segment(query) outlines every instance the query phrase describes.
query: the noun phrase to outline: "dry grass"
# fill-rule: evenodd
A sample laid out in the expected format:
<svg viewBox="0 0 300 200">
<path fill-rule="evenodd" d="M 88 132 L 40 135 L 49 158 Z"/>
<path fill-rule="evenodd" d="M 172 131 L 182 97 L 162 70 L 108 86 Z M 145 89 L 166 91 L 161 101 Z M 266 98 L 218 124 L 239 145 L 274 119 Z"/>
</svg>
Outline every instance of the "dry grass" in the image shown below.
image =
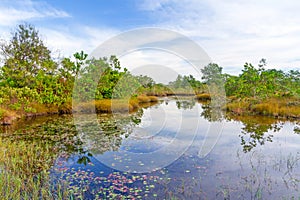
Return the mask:
<svg viewBox="0 0 300 200">
<path fill-rule="evenodd" d="M 141 95 L 137 97 L 137 98 L 140 104 L 141 103 L 146 103 L 151 101 L 149 97 L 145 95 Z"/>
<path fill-rule="evenodd" d="M 120 112 L 124 113 L 129 112 L 131 112 L 139 108 L 141 106 L 138 104 L 142 103 L 157 102 L 158 98 L 155 96 L 150 96 L 140 95 L 139 97 L 133 98 L 129 100 L 123 99 L 106 99 L 98 100 L 90 102 L 79 103 L 78 105 L 75 105 L 75 112 L 90 113 L 94 112 L 95 111 L 98 113 L 105 113 Z"/>
<path fill-rule="evenodd" d="M 35 103 L 30 104 L 30 110 L 26 111 L 13 111 L 8 109 L 0 108 L 0 124 L 6 125 L 11 124 L 14 120 L 23 116 L 28 117 L 43 115 L 52 114 L 68 114 L 72 113 L 74 108 L 74 112 L 87 113 L 94 113 L 92 112 L 100 113 L 104 113 L 123 112 L 121 113 L 131 112 L 143 106 L 140 106 L 139 103 L 159 102 L 157 96 L 149 96 L 141 95 L 136 98 L 128 99 L 130 100 L 124 99 L 105 99 L 88 102 L 78 103 L 72 107 L 72 103 L 70 102 L 60 106 L 54 105 L 47 105 L 43 104 Z"/>
<path fill-rule="evenodd" d="M 34 114 L 35 113 L 41 115 L 43 115 L 55 113 L 57 114 L 59 110 L 58 111 L 58 106 L 56 105 L 51 104 L 47 105 L 48 104 L 34 103 L 33 103 L 29 106 L 32 108 L 31 112 L 27 112 L 30 114 Z"/>
<path fill-rule="evenodd" d="M 150 102 L 158 102 L 158 98 L 155 96 L 147 96 L 150 98 Z"/>
<path fill-rule="evenodd" d="M 149 96 L 157 96 L 161 97 L 166 96 L 170 94 L 174 94 L 169 92 L 163 91 L 149 91 L 151 92 L 147 92 L 146 95 Z"/>
<path fill-rule="evenodd" d="M 151 96 L 141 95 L 137 97 L 138 102 L 141 103 L 156 102 L 158 102 L 158 98 L 155 96 Z"/>
<path fill-rule="evenodd" d="M 95 111 L 98 113 L 103 113 L 122 112 L 130 112 L 134 110 L 137 106 L 137 103 L 134 101 L 119 100 L 113 99 L 103 99 L 101 100 L 96 100 L 96 101 L 80 103 L 81 104 L 76 105 L 74 110 L 77 112 L 87 113 L 91 113 Z"/>
<path fill-rule="evenodd" d="M 2 108 L 0 108 L 0 124 L 4 125 L 8 125 L 12 124 L 12 122 L 16 119 L 20 118 L 20 115 L 19 115 L 14 111 Z"/>
<path fill-rule="evenodd" d="M 194 97 L 198 100 L 203 100 L 201 101 L 206 100 L 211 100 L 211 95 L 208 93 L 201 93 L 203 94 L 198 94 Z"/>
<path fill-rule="evenodd" d="M 238 101 L 236 102 L 227 103 L 226 105 L 226 108 L 224 108 L 228 111 L 231 111 L 233 114 L 242 115 L 246 113 L 249 109 L 250 103 L 246 101 Z"/>
<path fill-rule="evenodd" d="M 270 116 L 279 117 L 283 117 L 290 118 L 288 117 L 295 118 L 300 118 L 300 100 L 288 98 L 280 99 L 276 98 L 272 98 L 252 106 L 252 111 L 258 114 Z"/>
<path fill-rule="evenodd" d="M 158 101 L 157 97 L 139 96 L 139 97 L 132 99 L 128 100 L 124 99 L 106 99 L 98 100 L 90 102 L 79 103 L 77 106 L 76 104 L 74 109 L 76 111 L 74 112 L 91 113 L 95 111 L 98 113 L 105 113 L 120 112 L 124 113 L 133 111 L 140 107 L 138 103 L 144 103 L 144 101 L 149 102 L 151 102 Z"/>
<path fill-rule="evenodd" d="M 130 99 L 129 102 L 133 108 L 134 110 L 138 108 L 139 108 L 139 103 L 137 99 L 136 98 L 134 99 Z"/>
<path fill-rule="evenodd" d="M 234 114 L 241 115 L 245 114 L 256 115 L 271 116 L 275 117 L 292 118 L 300 118 L 300 99 L 292 98 L 274 98 L 263 100 L 251 99 L 247 98 L 249 99 L 238 100 L 234 100 L 226 105 L 226 109 Z"/>
</svg>

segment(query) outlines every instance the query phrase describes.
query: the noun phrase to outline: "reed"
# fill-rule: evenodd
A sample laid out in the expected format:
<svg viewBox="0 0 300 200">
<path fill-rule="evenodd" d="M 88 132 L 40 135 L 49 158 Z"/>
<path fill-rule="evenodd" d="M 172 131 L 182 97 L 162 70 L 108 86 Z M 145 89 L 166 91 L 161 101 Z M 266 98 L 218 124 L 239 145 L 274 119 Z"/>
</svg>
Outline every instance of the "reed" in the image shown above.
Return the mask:
<svg viewBox="0 0 300 200">
<path fill-rule="evenodd" d="M 58 196 L 68 197 L 72 196 L 66 191 L 56 191 L 50 183 L 49 172 L 48 172 L 54 160 L 54 155 L 52 145 L 45 143 L 42 144 L 35 141 L 13 141 L 0 139 L 0 193 L 1 199 L 64 199 Z"/>
</svg>

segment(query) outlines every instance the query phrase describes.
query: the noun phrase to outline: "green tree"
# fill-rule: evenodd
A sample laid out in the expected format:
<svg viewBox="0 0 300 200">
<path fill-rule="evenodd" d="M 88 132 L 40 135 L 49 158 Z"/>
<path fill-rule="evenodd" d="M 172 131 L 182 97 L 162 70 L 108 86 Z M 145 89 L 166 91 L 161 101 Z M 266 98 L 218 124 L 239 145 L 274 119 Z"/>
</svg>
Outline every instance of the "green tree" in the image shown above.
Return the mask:
<svg viewBox="0 0 300 200">
<path fill-rule="evenodd" d="M 202 69 L 201 70 L 202 74 L 203 74 L 202 78 L 206 84 L 212 84 L 219 85 L 224 83 L 224 78 L 222 74 L 222 67 L 221 67 L 217 64 L 214 63 L 210 63 Z"/>
<path fill-rule="evenodd" d="M 250 63 L 245 63 L 244 68 L 241 75 L 238 83 L 239 85 L 239 89 L 238 94 L 248 97 L 256 97 L 257 93 L 257 89 L 259 86 L 260 75 L 258 70 Z"/>
<path fill-rule="evenodd" d="M 229 96 L 233 96 L 237 95 L 237 93 L 239 86 L 239 77 L 227 74 L 224 74 L 225 83 L 225 87 L 226 95 Z"/>
<path fill-rule="evenodd" d="M 39 32 L 35 28 L 35 27 L 29 24 L 22 24 L 17 27 L 16 31 L 12 35 L 11 40 L 7 43 L 2 43 L 0 46 L 1 50 L 4 60 L 4 65 L 1 69 L 1 79 L 6 80 L 6 84 L 12 87 L 22 87 L 27 86 L 32 88 L 34 84 L 34 79 L 40 71 L 44 71 L 45 73 L 52 74 L 55 72 L 57 65 L 51 57 L 51 53 L 49 49 L 45 46 L 39 35 Z"/>
</svg>

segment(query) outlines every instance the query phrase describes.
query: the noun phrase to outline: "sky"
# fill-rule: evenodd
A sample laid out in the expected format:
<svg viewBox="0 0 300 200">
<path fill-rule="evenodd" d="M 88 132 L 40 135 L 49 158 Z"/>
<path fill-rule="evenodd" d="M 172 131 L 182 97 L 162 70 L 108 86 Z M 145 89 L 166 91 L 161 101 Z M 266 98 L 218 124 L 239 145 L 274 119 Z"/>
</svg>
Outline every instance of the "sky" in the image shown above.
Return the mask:
<svg viewBox="0 0 300 200">
<path fill-rule="evenodd" d="M 77 0 L 18 0 L 14 1 L 8 0 L 0 0 L 0 41 L 7 41 L 18 24 L 26 22 L 32 24 L 38 29 L 43 40 L 55 56 L 71 57 L 73 53 L 83 50 L 89 54 L 106 41 L 122 33 L 139 28 L 159 28 L 177 32 L 194 41 L 205 51 L 212 61 L 222 66 L 224 72 L 232 74 L 239 74 L 243 68 L 244 62 L 249 62 L 257 66 L 260 59 L 264 57 L 267 61 L 267 68 L 274 68 L 286 71 L 293 69 L 299 69 L 300 63 L 300 2 L 295 0 L 284 1 L 274 0 L 255 0 L 251 1 L 235 0 L 112 0 L 108 1 L 100 0 L 81 1 Z M 178 73 L 183 74 L 196 73 L 193 68 L 176 55 L 165 52 L 157 51 L 135 50 L 120 58 L 122 65 L 132 70 L 136 67 L 150 65 L 155 60 L 154 65 L 159 65 L 174 69 Z M 178 43 L 177 48 L 187 48 Z M 160 35 L 153 39 L 161 40 Z M 144 70 L 138 69 L 139 73 Z"/>
</svg>

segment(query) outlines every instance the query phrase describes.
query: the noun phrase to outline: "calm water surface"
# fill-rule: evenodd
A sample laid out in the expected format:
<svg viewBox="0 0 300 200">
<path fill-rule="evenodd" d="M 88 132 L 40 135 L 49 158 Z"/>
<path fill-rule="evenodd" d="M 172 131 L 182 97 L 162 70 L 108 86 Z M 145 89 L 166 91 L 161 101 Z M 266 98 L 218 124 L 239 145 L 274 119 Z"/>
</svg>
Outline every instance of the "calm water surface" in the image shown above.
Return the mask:
<svg viewBox="0 0 300 200">
<path fill-rule="evenodd" d="M 108 115 L 75 115 L 74 120 L 78 133 L 75 139 L 80 141 L 74 151 L 59 155 L 51 169 L 51 176 L 54 184 L 60 181 L 65 182 L 69 190 L 73 190 L 76 198 L 82 196 L 86 199 L 130 199 L 134 198 L 149 199 L 285 199 L 300 198 L 300 148 L 299 121 L 285 121 L 264 117 L 231 117 L 219 111 L 210 108 L 209 104 L 196 102 L 191 99 L 170 99 L 163 99 L 160 103 L 142 109 L 129 115 L 120 114 Z M 57 117 L 57 121 L 63 126 L 67 121 Z"/>
</svg>

